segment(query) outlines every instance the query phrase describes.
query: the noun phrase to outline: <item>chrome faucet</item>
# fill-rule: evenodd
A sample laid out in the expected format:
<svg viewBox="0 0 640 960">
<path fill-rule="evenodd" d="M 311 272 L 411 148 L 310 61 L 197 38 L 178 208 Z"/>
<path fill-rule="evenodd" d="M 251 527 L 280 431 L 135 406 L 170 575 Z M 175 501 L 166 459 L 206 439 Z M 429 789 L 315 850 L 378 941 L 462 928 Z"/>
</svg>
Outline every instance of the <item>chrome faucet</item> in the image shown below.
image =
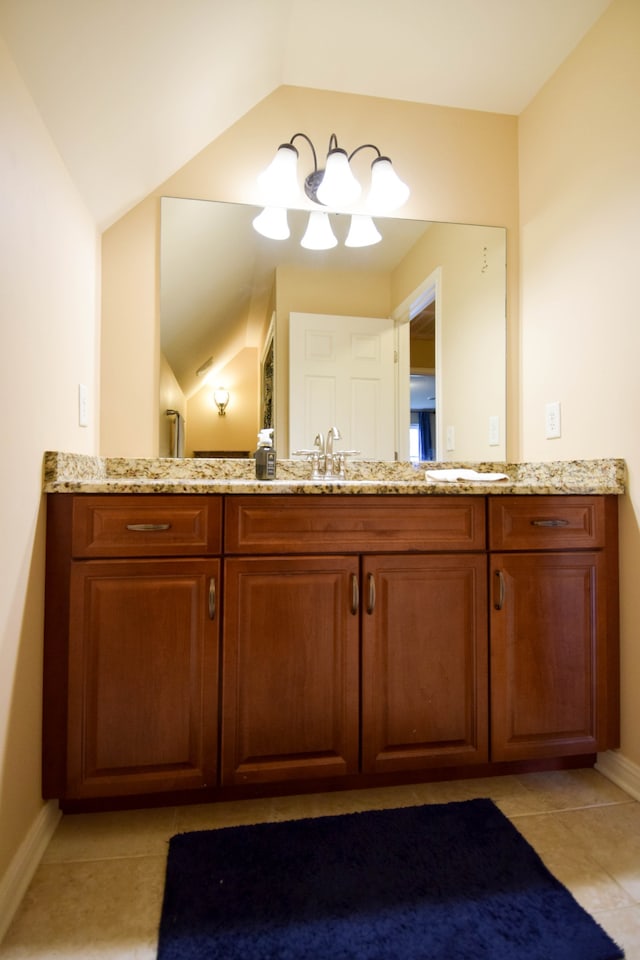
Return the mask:
<svg viewBox="0 0 640 960">
<path fill-rule="evenodd" d="M 334 441 L 342 439 L 342 435 L 337 427 L 333 426 L 327 431 L 324 453 L 324 473 L 325 477 L 344 476 L 344 460 L 340 458 L 339 454 L 334 455 Z"/>
<path fill-rule="evenodd" d="M 318 432 L 315 437 L 313 450 L 301 450 L 292 452 L 294 456 L 306 456 L 310 461 L 312 465 L 311 479 L 320 479 L 324 478 L 345 479 L 345 463 L 347 455 L 355 455 L 359 451 L 334 451 L 334 441 L 343 439 L 340 430 L 335 426 L 331 426 L 325 437 L 322 432 Z"/>
<path fill-rule="evenodd" d="M 342 439 L 342 435 L 337 427 L 331 426 L 327 434 L 326 440 L 325 455 L 328 457 L 333 457 L 333 446 L 334 440 L 338 440 Z"/>
</svg>

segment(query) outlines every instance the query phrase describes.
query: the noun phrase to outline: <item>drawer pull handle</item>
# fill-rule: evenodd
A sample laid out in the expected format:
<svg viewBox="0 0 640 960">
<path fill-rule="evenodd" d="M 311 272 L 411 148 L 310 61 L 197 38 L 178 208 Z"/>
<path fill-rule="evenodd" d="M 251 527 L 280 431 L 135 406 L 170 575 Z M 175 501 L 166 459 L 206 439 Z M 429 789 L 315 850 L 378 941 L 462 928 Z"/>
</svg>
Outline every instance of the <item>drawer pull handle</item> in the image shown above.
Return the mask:
<svg viewBox="0 0 640 960">
<path fill-rule="evenodd" d="M 210 620 L 214 620 L 216 612 L 216 591 L 215 578 L 211 577 L 209 582 L 208 601 L 208 613 Z"/>
<path fill-rule="evenodd" d="M 569 525 L 569 520 L 565 519 L 555 518 L 550 519 L 543 519 L 531 520 L 531 525 L 535 526 L 544 527 L 563 527 Z"/>
<path fill-rule="evenodd" d="M 503 573 L 499 569 L 495 573 L 497 580 L 498 590 L 498 594 L 497 598 L 494 602 L 494 609 L 498 611 L 502 610 L 505 598 L 505 582 Z"/>
<path fill-rule="evenodd" d="M 373 574 L 369 573 L 367 576 L 368 592 L 367 606 L 366 611 L 369 615 L 373 614 L 375 606 L 376 600 L 375 580 Z"/>
<path fill-rule="evenodd" d="M 127 524 L 126 529 L 130 531 L 139 532 L 155 532 L 168 530 L 172 527 L 170 523 L 139 523 L 137 524 Z"/>
<path fill-rule="evenodd" d="M 352 587 L 351 608 L 351 612 L 353 615 L 357 614 L 359 607 L 359 590 L 358 579 L 356 575 L 352 575 Z"/>
</svg>

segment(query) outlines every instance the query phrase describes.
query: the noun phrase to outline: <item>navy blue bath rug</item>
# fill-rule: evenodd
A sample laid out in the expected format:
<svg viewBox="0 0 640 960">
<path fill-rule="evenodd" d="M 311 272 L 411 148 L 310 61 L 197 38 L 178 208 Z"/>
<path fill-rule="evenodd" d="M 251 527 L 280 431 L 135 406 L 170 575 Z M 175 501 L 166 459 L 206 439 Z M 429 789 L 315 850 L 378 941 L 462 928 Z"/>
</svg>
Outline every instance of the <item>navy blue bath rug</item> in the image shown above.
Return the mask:
<svg viewBox="0 0 640 960">
<path fill-rule="evenodd" d="M 177 834 L 170 842 L 157 960 L 615 960 L 625 955 L 552 875 L 529 844 L 489 799 L 466 801 Z"/>
</svg>

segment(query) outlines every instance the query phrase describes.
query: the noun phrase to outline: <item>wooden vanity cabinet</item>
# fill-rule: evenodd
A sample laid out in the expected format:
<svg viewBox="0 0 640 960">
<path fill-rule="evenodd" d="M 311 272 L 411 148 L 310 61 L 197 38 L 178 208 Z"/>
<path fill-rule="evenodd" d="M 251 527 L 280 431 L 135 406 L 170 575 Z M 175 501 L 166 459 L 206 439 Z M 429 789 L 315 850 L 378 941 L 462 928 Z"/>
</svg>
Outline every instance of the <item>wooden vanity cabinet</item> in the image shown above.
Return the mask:
<svg viewBox="0 0 640 960">
<path fill-rule="evenodd" d="M 286 497 L 239 496 L 227 499 L 225 521 L 225 606 L 222 673 L 222 784 L 411 770 L 488 760 L 486 569 L 485 502 L 483 497 Z"/>
<path fill-rule="evenodd" d="M 55 494 L 48 497 L 44 669 L 43 793 L 74 809 L 133 798 L 184 796 L 220 797 L 324 783 L 356 785 L 405 779 L 505 769 L 503 763 L 577 758 L 618 746 L 618 591 L 617 498 L 612 496 L 192 495 Z"/>
<path fill-rule="evenodd" d="M 489 498 L 489 537 L 491 553 L 491 756 L 494 761 L 517 760 L 593 753 L 618 746 L 618 606 L 617 501 L 614 497 L 563 496 L 525 497 L 502 496 Z"/>
<path fill-rule="evenodd" d="M 44 749 L 44 796 L 68 799 L 97 798 L 200 788 L 216 785 L 218 720 L 217 714 L 220 557 L 221 537 L 221 497 L 50 496 L 48 511 L 49 534 L 45 642 Z"/>
</svg>

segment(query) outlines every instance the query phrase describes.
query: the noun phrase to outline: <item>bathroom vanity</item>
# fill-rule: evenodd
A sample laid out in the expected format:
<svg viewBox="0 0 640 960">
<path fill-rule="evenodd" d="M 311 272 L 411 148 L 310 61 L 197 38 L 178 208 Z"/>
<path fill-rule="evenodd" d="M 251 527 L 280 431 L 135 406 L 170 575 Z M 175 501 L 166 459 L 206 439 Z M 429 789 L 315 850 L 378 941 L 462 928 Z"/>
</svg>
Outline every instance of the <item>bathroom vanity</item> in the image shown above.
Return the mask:
<svg viewBox="0 0 640 960">
<path fill-rule="evenodd" d="M 103 461 L 49 454 L 44 465 L 48 507 L 45 653 L 43 792 L 67 809 L 197 800 L 506 772 L 527 767 L 592 763 L 594 754 L 618 744 L 618 589 L 617 496 L 625 490 L 622 461 L 505 466 L 508 480 L 490 484 L 430 482 L 406 464 L 362 465 L 347 483 L 308 482 L 301 464 L 279 464 L 275 484 L 251 479 L 252 462 Z"/>
</svg>

